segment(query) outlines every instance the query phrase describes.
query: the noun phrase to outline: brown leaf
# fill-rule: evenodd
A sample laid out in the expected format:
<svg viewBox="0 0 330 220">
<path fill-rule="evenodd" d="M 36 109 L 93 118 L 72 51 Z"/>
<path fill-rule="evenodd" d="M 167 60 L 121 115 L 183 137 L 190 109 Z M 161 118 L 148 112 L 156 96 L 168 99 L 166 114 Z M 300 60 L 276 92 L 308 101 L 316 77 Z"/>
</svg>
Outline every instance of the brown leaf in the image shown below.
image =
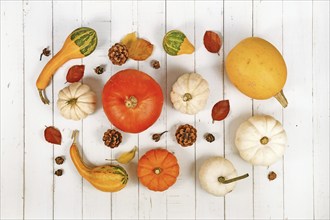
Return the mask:
<svg viewBox="0 0 330 220">
<path fill-rule="evenodd" d="M 204 40 L 203 38 L 205 48 L 210 52 L 213 53 L 218 53 L 220 51 L 222 44 L 221 39 L 218 34 L 212 31 L 206 31 L 204 35 Z"/>
<path fill-rule="evenodd" d="M 56 128 L 52 126 L 48 126 L 50 127 L 46 127 L 46 129 L 44 131 L 44 136 L 46 141 L 53 144 L 61 145 L 62 136 L 60 131 Z"/>
<path fill-rule="evenodd" d="M 80 81 L 81 79 L 84 75 L 85 66 L 83 65 L 75 65 L 73 66 L 69 69 L 67 74 L 66 77 L 67 82 L 72 83 Z"/>
<path fill-rule="evenodd" d="M 134 60 L 139 61 L 145 60 L 152 54 L 153 50 L 153 45 L 149 42 L 143 39 L 140 38 L 132 42 L 128 48 L 128 57 Z"/>
<path fill-rule="evenodd" d="M 218 102 L 213 106 L 212 111 L 212 117 L 213 121 L 220 121 L 226 118 L 230 110 L 230 107 L 229 100 L 223 100 Z"/>
</svg>

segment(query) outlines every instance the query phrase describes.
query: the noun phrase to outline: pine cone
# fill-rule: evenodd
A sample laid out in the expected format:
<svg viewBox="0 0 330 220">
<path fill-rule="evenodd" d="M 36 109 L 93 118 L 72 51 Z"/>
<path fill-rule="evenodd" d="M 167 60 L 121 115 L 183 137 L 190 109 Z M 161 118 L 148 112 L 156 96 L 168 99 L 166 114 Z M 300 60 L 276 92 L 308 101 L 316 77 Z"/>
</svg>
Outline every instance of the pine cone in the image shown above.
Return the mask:
<svg viewBox="0 0 330 220">
<path fill-rule="evenodd" d="M 181 146 L 185 147 L 193 145 L 196 141 L 197 135 L 197 130 L 192 126 L 188 124 L 184 124 L 186 125 L 180 125 L 178 129 L 177 129 L 175 134 L 177 141 Z"/>
<path fill-rule="evenodd" d="M 109 58 L 114 65 L 118 65 L 120 66 L 126 62 L 128 58 L 128 50 L 126 46 L 118 43 L 114 44 L 109 50 L 108 55 Z"/>
<path fill-rule="evenodd" d="M 103 140 L 105 145 L 111 148 L 114 148 L 119 146 L 119 145 L 122 141 L 122 137 L 121 133 L 117 131 L 114 129 L 109 129 L 104 133 Z"/>
</svg>

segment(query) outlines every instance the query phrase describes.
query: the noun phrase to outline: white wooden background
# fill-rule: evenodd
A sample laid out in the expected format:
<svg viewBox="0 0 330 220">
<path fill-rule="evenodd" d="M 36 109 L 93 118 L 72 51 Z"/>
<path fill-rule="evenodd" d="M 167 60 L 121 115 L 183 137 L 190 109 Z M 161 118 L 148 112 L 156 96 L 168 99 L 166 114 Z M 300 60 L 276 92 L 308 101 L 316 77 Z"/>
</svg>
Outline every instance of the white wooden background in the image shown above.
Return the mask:
<svg viewBox="0 0 330 220">
<path fill-rule="evenodd" d="M 235 1 L 128 1 L 7 1 L 1 0 L 1 13 L 1 206 L 0 213 L 1 219 L 329 219 L 329 1 L 265 1 L 257 0 Z M 149 129 L 139 134 L 124 134 L 124 142 L 117 148 L 112 150 L 104 146 L 102 140 L 103 132 L 111 126 L 102 110 L 101 93 L 104 84 L 111 75 L 124 68 L 136 68 L 149 74 L 157 80 L 162 87 L 166 99 L 160 119 Z M 232 47 L 244 38 L 251 36 L 260 36 L 271 42 L 282 52 L 288 66 L 288 79 L 284 89 L 290 105 L 283 110 L 275 99 L 263 101 L 252 100 L 243 95 L 229 82 L 224 70 L 224 59 Z M 253 114 L 270 114 L 282 122 L 289 137 L 289 145 L 283 160 L 268 168 L 251 166 L 240 158 L 234 146 L 234 136 L 238 125 Z M 140 147 L 139 152 L 133 163 L 124 167 L 128 170 L 130 179 L 126 188 L 116 193 L 106 193 L 98 191 L 78 175 L 69 157 L 70 136 L 73 129 L 80 129 L 79 142 L 83 150 L 85 162 L 99 165 L 136 145 Z M 51 103 L 48 107 L 39 100 L 35 84 L 38 74 L 51 57 L 45 57 L 39 62 L 39 56 L 43 48 L 49 46 L 53 55 L 59 50 L 68 34 L 74 29 L 81 26 L 90 26 L 98 32 L 99 44 L 95 52 L 87 58 L 70 61 L 58 70 L 47 90 Z M 58 93 L 64 86 L 66 72 L 70 66 L 82 63 L 86 66 L 84 82 L 91 86 L 98 93 L 98 110 L 83 121 L 73 122 L 61 117 L 55 105 Z M 157 147 L 164 147 L 174 152 L 180 163 L 180 175 L 175 185 L 165 192 L 157 193 L 148 190 L 138 182 L 136 175 L 137 160 L 148 150 Z M 201 74 L 209 81 L 211 93 L 206 109 L 194 116 L 183 115 L 172 108 L 169 95 L 172 85 L 179 75 L 193 70 Z M 202 161 L 213 155 L 221 155 L 231 160 L 240 174 L 249 173 L 250 177 L 238 183 L 234 191 L 225 197 L 215 197 L 202 190 L 196 178 Z M 121 67 L 111 65 L 107 55 L 108 49 L 125 35 L 134 31 L 154 44 L 155 48 L 151 58 L 143 62 L 130 61 Z M 162 39 L 165 33 L 172 29 L 181 29 L 196 47 L 195 54 L 175 57 L 167 56 L 162 48 Z M 196 145 L 183 149 L 175 142 L 174 135 L 176 125 L 190 123 L 197 127 L 199 136 Z M 219 56 L 207 52 L 203 45 L 203 35 L 206 30 L 213 30 L 222 33 L 224 43 Z M 223 99 L 230 99 L 231 113 L 224 121 L 212 124 L 210 112 L 214 103 Z M 45 125 L 54 125 L 61 130 L 63 137 L 62 146 L 54 146 L 44 141 L 43 132 Z M 151 134 L 166 130 L 170 131 L 157 144 L 151 140 Z M 208 144 L 201 136 L 208 131 L 215 133 L 216 141 Z M 101 64 L 106 64 L 106 72 L 97 76 L 92 69 Z M 150 59 L 160 60 L 161 67 L 158 71 L 150 67 Z M 62 166 L 54 164 L 54 158 L 65 154 L 66 160 Z M 268 171 L 275 171 L 279 176 L 271 183 L 267 178 Z M 57 168 L 64 168 L 64 175 L 60 177 L 52 175 Z"/>
</svg>

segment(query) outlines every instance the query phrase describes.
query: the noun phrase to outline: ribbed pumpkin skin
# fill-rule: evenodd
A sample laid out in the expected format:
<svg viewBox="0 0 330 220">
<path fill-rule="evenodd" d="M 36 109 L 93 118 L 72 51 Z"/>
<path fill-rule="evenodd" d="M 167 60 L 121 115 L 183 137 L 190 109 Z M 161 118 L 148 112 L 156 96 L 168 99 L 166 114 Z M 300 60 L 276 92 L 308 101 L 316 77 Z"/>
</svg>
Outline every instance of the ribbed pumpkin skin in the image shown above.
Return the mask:
<svg viewBox="0 0 330 220">
<path fill-rule="evenodd" d="M 164 99 L 161 87 L 152 77 L 145 73 L 134 69 L 125 69 L 127 70 L 122 70 L 113 75 L 104 86 L 102 94 L 102 102 L 104 111 L 110 122 L 116 127 L 124 132 L 135 133 L 141 132 L 152 126 L 159 117 L 161 113 Z M 132 108 L 126 107 L 126 100 L 131 97 L 135 97 L 137 100 L 137 105 Z"/>
<path fill-rule="evenodd" d="M 243 40 L 234 47 L 228 54 L 225 64 L 227 74 L 231 82 L 244 94 L 255 99 L 267 99 L 273 97 L 281 91 L 285 84 L 287 76 L 287 71 L 285 62 L 279 51 L 270 43 L 263 39 L 256 37 L 251 37 Z"/>
<path fill-rule="evenodd" d="M 155 191 L 162 191 L 166 190 L 175 183 L 177 178 L 179 174 L 179 166 L 176 157 L 171 153 L 165 149 L 152 149 L 145 153 L 140 159 L 138 163 L 137 173 L 139 178 L 140 182 L 149 189 Z M 158 174 L 155 173 L 155 169 L 160 169 L 160 173 Z"/>
<path fill-rule="evenodd" d="M 88 85 L 79 82 L 75 82 L 66 87 L 60 91 L 58 95 L 57 106 L 60 111 L 61 115 L 67 119 L 75 120 L 79 120 L 84 118 L 93 113 L 96 109 L 96 105 L 97 97 L 95 93 L 91 89 Z"/>
<path fill-rule="evenodd" d="M 82 53 L 85 57 L 91 54 L 95 49 L 97 45 L 98 41 L 96 32 L 92 29 L 87 27 L 82 27 L 75 30 L 70 34 L 70 38 L 80 49 L 81 55 Z"/>
<path fill-rule="evenodd" d="M 281 123 L 271 116 L 267 115 L 256 115 L 251 117 L 240 125 L 236 132 L 235 144 L 241 157 L 246 161 L 254 165 L 269 166 L 280 160 L 285 152 L 287 145 L 287 136 L 285 131 Z M 267 143 L 262 144 L 262 138 L 267 137 Z"/>
<path fill-rule="evenodd" d="M 210 91 L 209 89 L 208 82 L 200 75 L 196 73 L 187 73 L 180 76 L 177 81 L 173 84 L 172 89 L 170 96 L 171 101 L 173 104 L 174 108 L 185 114 L 189 114 L 193 115 L 198 113 L 200 111 L 205 108 Z M 191 95 L 191 99 L 186 101 L 184 97 L 187 94 Z"/>
<path fill-rule="evenodd" d="M 180 31 L 176 30 L 171 30 L 173 31 L 169 31 L 164 37 L 163 42 L 163 47 L 167 54 L 174 56 L 184 54 L 190 54 L 194 52 L 194 46 L 190 43 L 185 34 Z"/>
</svg>

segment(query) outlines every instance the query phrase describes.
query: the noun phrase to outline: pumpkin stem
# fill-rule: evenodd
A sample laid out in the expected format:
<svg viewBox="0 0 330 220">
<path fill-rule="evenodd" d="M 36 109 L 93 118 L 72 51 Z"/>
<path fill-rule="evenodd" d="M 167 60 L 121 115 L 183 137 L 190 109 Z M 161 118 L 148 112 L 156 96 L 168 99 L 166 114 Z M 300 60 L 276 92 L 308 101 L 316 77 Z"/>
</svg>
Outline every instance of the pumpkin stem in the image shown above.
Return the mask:
<svg viewBox="0 0 330 220">
<path fill-rule="evenodd" d="M 138 101 L 136 97 L 132 96 L 131 96 L 125 100 L 125 106 L 128 108 L 135 108 L 137 105 Z"/>
<path fill-rule="evenodd" d="M 72 133 L 71 139 L 72 137 L 73 141 L 73 144 L 77 144 L 77 139 L 79 132 L 79 130 L 74 130 Z"/>
<path fill-rule="evenodd" d="M 183 96 L 183 101 L 186 102 L 191 100 L 192 99 L 192 95 L 189 93 L 185 93 Z"/>
<path fill-rule="evenodd" d="M 161 173 L 161 168 L 156 168 L 153 170 L 156 175 L 157 173 L 157 175 Z"/>
<path fill-rule="evenodd" d="M 285 96 L 284 95 L 283 91 L 282 89 L 279 93 L 274 96 L 280 103 L 283 107 L 283 108 L 287 107 L 288 103 L 288 102 Z"/>
<path fill-rule="evenodd" d="M 74 99 L 70 99 L 67 103 L 70 105 L 75 105 L 77 102 L 77 98 L 72 98 Z"/>
<path fill-rule="evenodd" d="M 49 101 L 46 96 L 45 91 L 46 90 L 38 89 L 39 94 L 40 98 L 44 104 L 49 104 Z"/>
<path fill-rule="evenodd" d="M 241 176 L 236 177 L 231 179 L 227 179 L 226 181 L 225 177 L 222 176 L 218 177 L 218 181 L 223 184 L 226 184 L 234 182 L 248 177 L 249 176 L 248 172 L 247 174 L 245 174 Z"/>
<path fill-rule="evenodd" d="M 260 141 L 261 144 L 265 145 L 269 142 L 269 138 L 265 136 L 261 138 Z"/>
</svg>

